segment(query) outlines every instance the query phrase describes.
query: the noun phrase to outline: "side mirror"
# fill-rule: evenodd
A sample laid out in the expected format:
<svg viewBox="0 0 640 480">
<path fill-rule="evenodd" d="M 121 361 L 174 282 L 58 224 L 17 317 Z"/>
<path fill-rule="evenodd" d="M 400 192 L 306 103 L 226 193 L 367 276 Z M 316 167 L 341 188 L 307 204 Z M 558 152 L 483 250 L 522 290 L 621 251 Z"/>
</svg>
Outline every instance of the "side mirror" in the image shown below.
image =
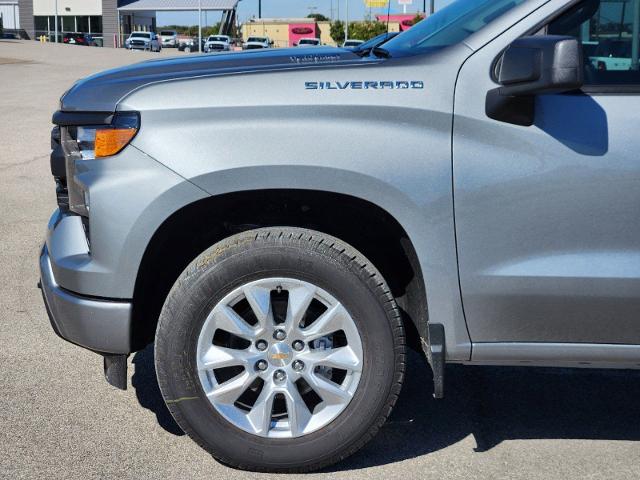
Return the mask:
<svg viewBox="0 0 640 480">
<path fill-rule="evenodd" d="M 486 102 L 486 115 L 493 119 L 522 126 L 532 126 L 535 118 L 534 106 L 535 102 L 534 97 L 539 94 L 558 93 L 575 90 L 582 87 L 584 67 L 582 48 L 577 39 L 572 36 L 540 36 L 524 37 L 515 41 L 506 49 L 496 65 L 496 77 L 501 86 L 488 92 Z"/>
</svg>

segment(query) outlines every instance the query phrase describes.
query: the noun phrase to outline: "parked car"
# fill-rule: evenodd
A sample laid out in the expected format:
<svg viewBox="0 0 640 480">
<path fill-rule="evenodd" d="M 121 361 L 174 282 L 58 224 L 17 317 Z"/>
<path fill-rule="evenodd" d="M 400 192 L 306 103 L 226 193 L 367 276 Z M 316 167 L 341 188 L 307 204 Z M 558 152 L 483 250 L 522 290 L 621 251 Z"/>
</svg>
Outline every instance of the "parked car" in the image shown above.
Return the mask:
<svg viewBox="0 0 640 480">
<path fill-rule="evenodd" d="M 103 37 L 104 36 L 93 36 L 92 39 L 92 46 L 101 47 L 103 47 L 104 42 Z"/>
<path fill-rule="evenodd" d="M 62 39 L 62 43 L 69 44 L 85 46 L 89 46 L 93 44 L 93 40 L 91 36 L 87 34 L 81 33 L 64 33 Z"/>
<path fill-rule="evenodd" d="M 125 42 L 125 48 L 132 50 L 138 49 L 141 50 L 146 50 L 156 52 L 161 52 L 162 46 L 158 37 L 154 32 L 136 31 L 136 32 L 132 32 Z"/>
<path fill-rule="evenodd" d="M 169 48 L 175 48 L 179 46 L 178 39 L 178 32 L 174 30 L 160 30 L 159 36 L 161 43 L 162 47 Z"/>
<path fill-rule="evenodd" d="M 352 39 L 348 39 L 343 42 L 342 47 L 345 48 L 354 48 L 358 47 L 364 43 L 364 41 L 362 40 Z"/>
<path fill-rule="evenodd" d="M 210 52 L 229 51 L 231 47 L 231 37 L 226 35 L 212 35 L 207 38 L 204 47 L 204 52 L 206 53 Z"/>
<path fill-rule="evenodd" d="M 273 43 L 268 37 L 248 37 L 246 42 L 244 42 L 242 47 L 244 50 L 257 49 L 263 49 L 270 48 Z"/>
<path fill-rule="evenodd" d="M 432 373 L 421 387 L 439 399 L 445 394 L 445 364 L 640 369 L 640 191 L 638 70 L 615 71 L 603 86 L 584 75 L 592 68 L 581 45 L 609 27 L 598 21 L 598 2 L 567 0 L 457 0 L 366 55 L 329 47 L 162 59 L 91 75 L 66 91 L 53 118 L 51 166 L 59 205 L 51 217 L 39 261 L 42 293 L 53 328 L 62 338 L 102 355 L 107 382 L 127 388 L 127 356 L 153 343 L 155 372 L 166 406 L 182 429 L 214 457 L 237 468 L 276 472 L 307 472 L 339 461 L 359 450 L 381 429 L 398 398 L 405 375 L 407 347 L 424 352 Z M 451 417 L 434 422 L 442 430 L 459 419 Z M 440 416 L 459 409 L 429 408 Z"/>
<path fill-rule="evenodd" d="M 370 52 L 375 48 L 379 47 L 399 34 L 401 32 L 385 32 L 365 42 L 361 43 L 355 47 L 347 47 L 360 54 L 366 54 Z"/>
<path fill-rule="evenodd" d="M 186 53 L 199 52 L 204 50 L 204 45 L 207 39 L 203 38 L 202 41 L 201 48 L 198 47 L 198 37 L 194 37 L 196 38 L 181 39 L 178 49 Z"/>
<path fill-rule="evenodd" d="M 300 47 L 308 47 L 319 46 L 322 44 L 321 43 L 320 39 L 314 38 L 301 38 L 297 43 L 295 46 Z"/>
</svg>

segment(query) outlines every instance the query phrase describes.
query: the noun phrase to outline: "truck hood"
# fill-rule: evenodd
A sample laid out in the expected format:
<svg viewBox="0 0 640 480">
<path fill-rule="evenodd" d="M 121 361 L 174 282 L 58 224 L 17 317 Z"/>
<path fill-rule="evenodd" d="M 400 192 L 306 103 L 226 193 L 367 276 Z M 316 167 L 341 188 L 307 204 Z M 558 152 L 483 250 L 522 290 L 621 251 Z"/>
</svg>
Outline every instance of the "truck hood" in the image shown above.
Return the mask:
<svg viewBox="0 0 640 480">
<path fill-rule="evenodd" d="M 119 102 L 130 93 L 152 83 L 207 76 L 247 73 L 265 71 L 308 68 L 323 68 L 354 65 L 360 63 L 379 63 L 381 59 L 362 58 L 348 50 L 331 47 L 308 48 L 270 49 L 209 55 L 197 55 L 184 58 L 172 58 L 147 61 L 98 73 L 76 82 L 61 98 L 61 110 L 69 112 L 80 111 L 107 112 L 115 111 Z"/>
</svg>

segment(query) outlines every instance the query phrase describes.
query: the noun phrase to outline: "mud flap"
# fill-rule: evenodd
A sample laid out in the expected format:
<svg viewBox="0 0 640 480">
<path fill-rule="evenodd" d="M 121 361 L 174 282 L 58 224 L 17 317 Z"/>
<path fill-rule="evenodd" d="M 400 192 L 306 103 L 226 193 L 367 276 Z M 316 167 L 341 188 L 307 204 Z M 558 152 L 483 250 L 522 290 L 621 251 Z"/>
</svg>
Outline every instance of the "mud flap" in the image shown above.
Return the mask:
<svg viewBox="0 0 640 480">
<path fill-rule="evenodd" d="M 434 398 L 439 399 L 444 398 L 445 351 L 445 333 L 443 324 L 434 324 L 428 323 L 428 337 L 426 342 L 422 340 L 424 350 L 433 373 L 433 378 L 434 390 L 433 394 Z"/>
</svg>

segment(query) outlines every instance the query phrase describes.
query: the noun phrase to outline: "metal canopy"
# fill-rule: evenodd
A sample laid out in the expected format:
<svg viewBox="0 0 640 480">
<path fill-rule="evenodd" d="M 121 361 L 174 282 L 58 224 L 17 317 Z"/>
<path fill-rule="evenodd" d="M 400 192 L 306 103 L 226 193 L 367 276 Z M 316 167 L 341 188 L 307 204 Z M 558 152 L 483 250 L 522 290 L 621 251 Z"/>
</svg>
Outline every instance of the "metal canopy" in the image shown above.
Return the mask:
<svg viewBox="0 0 640 480">
<path fill-rule="evenodd" d="M 158 11 L 197 11 L 199 8 L 199 0 L 136 0 L 128 4 L 118 8 L 118 11 L 123 12 Z M 201 10 L 214 11 L 227 11 L 236 9 L 239 0 L 201 0 Z"/>
</svg>

